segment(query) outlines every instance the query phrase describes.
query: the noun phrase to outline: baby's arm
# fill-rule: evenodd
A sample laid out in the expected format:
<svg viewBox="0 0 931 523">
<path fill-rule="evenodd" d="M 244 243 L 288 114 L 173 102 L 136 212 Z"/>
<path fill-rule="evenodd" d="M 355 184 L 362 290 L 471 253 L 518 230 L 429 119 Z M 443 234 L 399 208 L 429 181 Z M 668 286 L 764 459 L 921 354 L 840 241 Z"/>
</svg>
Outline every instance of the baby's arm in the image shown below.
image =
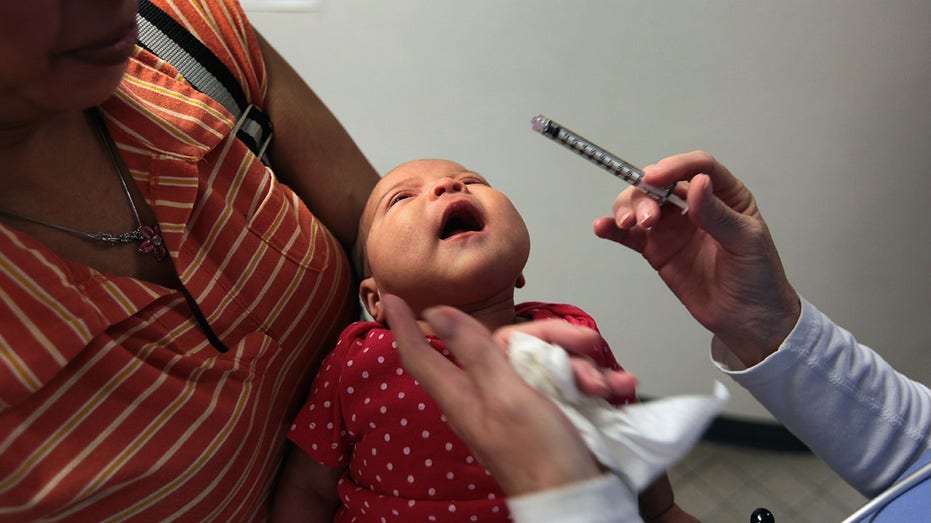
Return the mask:
<svg viewBox="0 0 931 523">
<path fill-rule="evenodd" d="M 331 468 L 317 462 L 298 447 L 292 446 L 285 462 L 274 500 L 272 511 L 272 522 L 279 523 L 312 521 L 316 522 L 333 521 L 334 514 L 339 505 L 339 498 L 337 492 L 337 483 L 345 468 Z"/>
</svg>

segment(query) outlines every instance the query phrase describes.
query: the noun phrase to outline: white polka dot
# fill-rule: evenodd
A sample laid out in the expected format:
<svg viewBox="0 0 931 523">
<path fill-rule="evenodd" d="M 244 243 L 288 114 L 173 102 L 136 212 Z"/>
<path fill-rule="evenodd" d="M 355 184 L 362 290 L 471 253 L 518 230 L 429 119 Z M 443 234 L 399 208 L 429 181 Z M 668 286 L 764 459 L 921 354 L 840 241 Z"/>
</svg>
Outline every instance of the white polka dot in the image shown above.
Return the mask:
<svg viewBox="0 0 931 523">
<path fill-rule="evenodd" d="M 379 341 L 380 340 L 384 338 L 384 333 L 380 333 L 378 336 Z"/>
<path fill-rule="evenodd" d="M 429 468 L 433 465 L 432 459 L 427 458 L 424 462 L 424 465 Z"/>
<path fill-rule="evenodd" d="M 470 483 L 467 488 L 469 489 L 467 490 L 474 490 L 476 489 L 476 485 Z"/>
<path fill-rule="evenodd" d="M 377 455 L 377 449 L 373 447 L 371 450 L 372 457 Z"/>
<path fill-rule="evenodd" d="M 465 461 L 470 464 L 474 463 L 474 458 L 470 455 L 471 456 L 467 456 Z"/>
<path fill-rule="evenodd" d="M 450 451 L 453 449 L 453 445 L 451 442 L 447 442 L 445 445 L 445 450 Z"/>
<path fill-rule="evenodd" d="M 414 483 L 415 479 L 414 479 L 413 475 L 408 475 L 407 478 L 408 483 Z"/>
<path fill-rule="evenodd" d="M 478 521 L 478 517 L 477 515 L 473 515 L 470 517 L 470 521 L 474 521 L 472 522 Z"/>
<path fill-rule="evenodd" d="M 394 470 L 393 469 L 393 463 L 389 462 L 388 462 L 386 466 L 386 469 L 390 471 Z"/>
<path fill-rule="evenodd" d="M 363 400 L 363 402 L 366 406 L 367 405 L 371 403 L 371 398 L 368 397 Z"/>
<path fill-rule="evenodd" d="M 448 472 L 446 476 L 447 479 L 449 480 L 453 480 L 455 476 L 453 472 Z"/>
<path fill-rule="evenodd" d="M 403 375 L 404 371 L 403 368 L 399 367 L 395 370 L 396 375 L 400 376 Z"/>
<path fill-rule="evenodd" d="M 402 391 L 403 392 L 399 392 L 397 396 L 399 398 L 397 399 L 402 399 L 406 396 L 404 392 Z"/>
<path fill-rule="evenodd" d="M 328 430 L 332 430 L 333 428 L 333 424 L 334 423 L 331 422 L 327 423 L 326 427 Z"/>
<path fill-rule="evenodd" d="M 354 393 L 354 387 L 350 386 L 348 386 L 346 390 L 349 395 L 350 393 L 350 395 Z"/>
<path fill-rule="evenodd" d="M 384 436 L 384 440 L 387 442 L 389 442 L 391 439 L 391 435 L 386 433 Z"/>
<path fill-rule="evenodd" d="M 351 359 L 347 361 L 346 364 L 347 367 L 352 367 L 353 365 L 353 359 L 352 361 Z"/>
<path fill-rule="evenodd" d="M 316 429 L 316 424 L 313 422 L 312 422 L 308 425 L 308 429 L 309 428 L 312 430 Z"/>
<path fill-rule="evenodd" d="M 387 390 L 388 386 L 386 382 L 385 384 L 384 382 L 380 385 L 380 389 L 383 391 Z"/>
<path fill-rule="evenodd" d="M 397 343 L 394 340 L 391 345 L 393 347 L 391 348 L 397 349 L 398 347 Z"/>
<path fill-rule="evenodd" d="M 448 508 L 449 512 L 455 512 L 456 510 L 456 508 L 454 504 L 450 504 Z"/>
<path fill-rule="evenodd" d="M 314 411 L 316 407 L 316 404 L 314 403 L 309 406 L 309 410 L 312 411 Z"/>
<path fill-rule="evenodd" d="M 323 404 L 324 407 L 326 408 L 330 408 L 331 404 L 331 402 L 329 401 L 325 401 Z"/>
<path fill-rule="evenodd" d="M 367 371 L 363 371 L 361 375 L 363 377 L 361 378 L 367 379 L 369 376 L 369 372 Z"/>
<path fill-rule="evenodd" d="M 426 407 L 424 403 L 419 403 L 417 407 L 418 409 L 418 410 L 422 411 L 425 410 L 425 406 Z"/>
<path fill-rule="evenodd" d="M 385 406 L 381 406 L 379 410 L 381 414 L 385 414 L 387 411 L 387 407 Z"/>
<path fill-rule="evenodd" d="M 385 360 L 383 356 L 379 356 L 377 359 L 378 363 L 384 363 Z"/>
<path fill-rule="evenodd" d="M 408 505 L 409 507 L 413 507 L 415 504 L 415 500 L 412 499 L 408 501 Z"/>
<path fill-rule="evenodd" d="M 411 451 L 410 447 L 404 447 L 402 451 L 405 455 L 409 455 Z"/>
<path fill-rule="evenodd" d="M 296 429 L 296 425 L 294 424 L 291 425 L 289 430 L 294 431 Z"/>
<path fill-rule="evenodd" d="M 445 415 L 441 415 L 440 418 L 443 423 L 447 423 L 447 419 Z"/>
<path fill-rule="evenodd" d="M 428 495 L 431 496 L 435 496 L 436 492 L 435 488 L 429 488 L 428 491 Z"/>
<path fill-rule="evenodd" d="M 429 431 L 425 430 L 423 430 L 421 435 L 423 439 L 427 439 L 431 436 L 430 435 Z"/>
</svg>

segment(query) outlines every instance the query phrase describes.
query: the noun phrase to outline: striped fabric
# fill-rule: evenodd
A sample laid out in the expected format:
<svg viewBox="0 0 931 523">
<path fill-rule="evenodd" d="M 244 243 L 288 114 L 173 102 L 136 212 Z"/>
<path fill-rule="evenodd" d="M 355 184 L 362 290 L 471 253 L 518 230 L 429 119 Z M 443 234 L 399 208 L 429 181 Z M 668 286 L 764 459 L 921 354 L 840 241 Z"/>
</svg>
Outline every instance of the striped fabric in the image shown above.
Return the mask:
<svg viewBox="0 0 931 523">
<path fill-rule="evenodd" d="M 295 196 L 229 132 L 233 123 L 224 108 L 182 83 L 173 67 L 138 48 L 118 93 L 101 107 L 105 120 L 134 179 L 157 216 L 177 272 L 228 352 L 222 353 L 208 343 L 181 292 L 143 281 L 107 275 L 57 257 L 41 244 L 9 227 L 0 224 L 0 521 L 262 521 L 268 518 L 269 491 L 282 458 L 286 429 L 304 395 L 316 357 L 331 346 L 340 328 L 349 322 L 352 309 L 348 263 L 338 243 Z M 267 81 L 258 45 L 241 11 L 216 0 L 192 2 L 156 2 L 212 48 L 241 81 L 249 99 L 261 107 Z"/>
</svg>

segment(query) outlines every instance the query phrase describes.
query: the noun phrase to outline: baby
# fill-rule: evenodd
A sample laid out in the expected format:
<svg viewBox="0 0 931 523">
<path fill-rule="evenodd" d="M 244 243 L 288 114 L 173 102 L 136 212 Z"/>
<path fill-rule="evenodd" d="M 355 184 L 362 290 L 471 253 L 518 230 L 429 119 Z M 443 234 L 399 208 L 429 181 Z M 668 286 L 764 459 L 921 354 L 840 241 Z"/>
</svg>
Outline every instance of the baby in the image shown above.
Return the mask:
<svg viewBox="0 0 931 523">
<path fill-rule="evenodd" d="M 417 315 L 427 307 L 443 304 L 457 307 L 476 318 L 491 330 L 514 323 L 559 317 L 575 324 L 596 328 L 594 320 L 574 305 L 514 302 L 515 289 L 524 285 L 522 271 L 529 257 L 530 241 L 526 225 L 509 199 L 479 175 L 451 161 L 430 159 L 405 163 L 386 174 L 373 189 L 361 219 L 355 261 L 363 278 L 359 296 L 374 322 L 356 322 L 344 330 L 334 350 L 327 357 L 287 437 L 305 452 L 292 451 L 279 487 L 275 510 L 275 520 L 329 521 L 468 522 L 509 521 L 504 497 L 494 479 L 472 456 L 467 446 L 454 434 L 431 399 L 403 369 L 388 325 L 381 297 L 386 293 L 402 297 Z M 602 343 L 594 359 L 597 366 L 620 370 L 607 343 Z M 452 357 L 425 322 L 418 322 L 434 349 Z M 673 500 L 667 481 L 656 490 Z M 624 404 L 635 398 L 616 398 L 616 403 Z"/>
</svg>

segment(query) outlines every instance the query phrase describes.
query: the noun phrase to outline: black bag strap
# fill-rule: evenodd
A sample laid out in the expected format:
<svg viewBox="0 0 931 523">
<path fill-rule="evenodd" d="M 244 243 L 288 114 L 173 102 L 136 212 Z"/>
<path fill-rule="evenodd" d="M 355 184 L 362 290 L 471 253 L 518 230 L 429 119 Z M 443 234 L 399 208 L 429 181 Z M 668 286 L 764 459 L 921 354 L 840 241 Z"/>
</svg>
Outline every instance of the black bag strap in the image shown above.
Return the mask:
<svg viewBox="0 0 931 523">
<path fill-rule="evenodd" d="M 249 103 L 237 79 L 214 53 L 184 27 L 149 0 L 139 0 L 137 19 L 139 45 L 173 65 L 194 88 L 223 105 L 237 120 L 236 135 L 254 154 L 268 164 L 265 152 L 273 136 L 272 124 L 266 114 L 254 105 Z"/>
</svg>

